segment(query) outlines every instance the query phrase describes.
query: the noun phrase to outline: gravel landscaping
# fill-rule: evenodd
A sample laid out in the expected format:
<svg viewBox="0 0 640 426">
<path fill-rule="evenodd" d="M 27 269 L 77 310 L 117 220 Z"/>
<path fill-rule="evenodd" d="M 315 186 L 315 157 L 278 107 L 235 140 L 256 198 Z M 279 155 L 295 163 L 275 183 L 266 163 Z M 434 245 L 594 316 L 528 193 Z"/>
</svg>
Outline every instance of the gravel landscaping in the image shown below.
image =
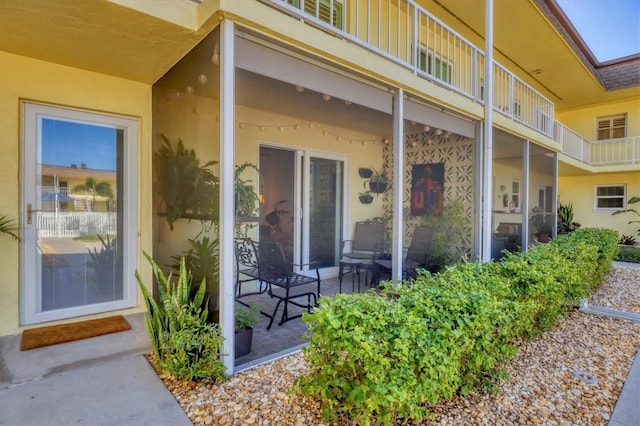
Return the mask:
<svg viewBox="0 0 640 426">
<path fill-rule="evenodd" d="M 433 407 L 435 418 L 420 424 L 512 425 L 533 424 L 556 425 L 606 425 L 609 419 L 640 344 L 640 324 L 573 311 L 561 324 L 538 338 L 526 343 L 507 369 L 509 379 L 500 383 L 500 390 L 494 394 L 474 394 L 441 403 Z M 307 367 L 301 354 L 295 354 L 241 373 L 222 384 L 184 382 L 165 375 L 160 376 L 195 425 L 323 425 L 318 402 L 291 394 L 290 390 L 295 377 L 304 374 Z M 589 304 L 631 312 L 640 313 L 640 269 L 614 268 L 602 287 L 589 299 Z M 340 424 L 348 425 L 346 420 Z"/>
</svg>

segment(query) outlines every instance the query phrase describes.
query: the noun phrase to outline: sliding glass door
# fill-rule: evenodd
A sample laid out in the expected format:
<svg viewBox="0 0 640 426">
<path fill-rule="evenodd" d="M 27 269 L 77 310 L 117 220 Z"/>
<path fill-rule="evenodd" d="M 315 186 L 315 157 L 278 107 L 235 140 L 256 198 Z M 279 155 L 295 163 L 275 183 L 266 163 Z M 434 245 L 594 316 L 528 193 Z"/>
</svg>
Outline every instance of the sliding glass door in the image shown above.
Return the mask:
<svg viewBox="0 0 640 426">
<path fill-rule="evenodd" d="M 345 220 L 345 177 L 346 157 L 322 152 L 275 147 L 260 146 L 260 168 L 263 181 L 265 211 L 260 226 L 259 236 L 262 241 L 277 241 L 282 245 L 283 249 L 292 262 L 299 264 L 307 264 L 311 261 L 319 261 L 324 276 L 336 275 L 339 263 Z"/>
</svg>

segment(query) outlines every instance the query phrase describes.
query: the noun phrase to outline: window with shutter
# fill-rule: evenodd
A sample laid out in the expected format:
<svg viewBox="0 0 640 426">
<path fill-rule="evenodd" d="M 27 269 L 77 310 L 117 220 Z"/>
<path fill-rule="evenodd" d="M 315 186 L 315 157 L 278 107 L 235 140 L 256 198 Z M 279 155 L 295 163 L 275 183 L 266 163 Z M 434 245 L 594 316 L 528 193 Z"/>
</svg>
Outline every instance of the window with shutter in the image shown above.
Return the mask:
<svg viewBox="0 0 640 426">
<path fill-rule="evenodd" d="M 603 140 L 625 138 L 626 136 L 626 114 L 614 116 L 597 118 L 596 135 L 596 140 Z"/>
<path fill-rule="evenodd" d="M 329 24 L 339 29 L 343 29 L 343 5 L 341 0 L 304 0 L 304 11 L 308 14 L 314 16 L 320 20 Z M 300 8 L 303 0 L 287 0 L 288 3 L 295 7 Z"/>
</svg>

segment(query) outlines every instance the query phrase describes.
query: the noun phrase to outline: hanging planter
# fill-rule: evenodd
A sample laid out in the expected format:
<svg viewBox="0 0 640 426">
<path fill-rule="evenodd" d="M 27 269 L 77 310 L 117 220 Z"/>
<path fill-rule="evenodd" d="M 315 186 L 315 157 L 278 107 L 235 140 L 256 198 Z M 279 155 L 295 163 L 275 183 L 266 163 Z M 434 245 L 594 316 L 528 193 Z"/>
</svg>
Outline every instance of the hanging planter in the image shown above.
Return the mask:
<svg viewBox="0 0 640 426">
<path fill-rule="evenodd" d="M 378 173 L 378 172 L 374 171 L 371 177 L 366 181 L 364 185 L 370 192 L 378 194 L 383 193 L 387 190 L 388 186 L 388 177 L 386 171 L 382 170 L 384 171 Z"/>
<path fill-rule="evenodd" d="M 373 196 L 368 192 L 364 192 L 366 193 L 360 193 L 359 195 L 359 199 L 362 204 L 371 204 L 373 200 Z"/>
<path fill-rule="evenodd" d="M 360 167 L 358 170 L 359 175 L 361 178 L 368 179 L 373 175 L 373 170 L 370 168 Z"/>
<path fill-rule="evenodd" d="M 387 182 L 381 182 L 369 181 L 369 188 L 372 193 L 380 194 L 385 192 L 387 188 Z"/>
</svg>

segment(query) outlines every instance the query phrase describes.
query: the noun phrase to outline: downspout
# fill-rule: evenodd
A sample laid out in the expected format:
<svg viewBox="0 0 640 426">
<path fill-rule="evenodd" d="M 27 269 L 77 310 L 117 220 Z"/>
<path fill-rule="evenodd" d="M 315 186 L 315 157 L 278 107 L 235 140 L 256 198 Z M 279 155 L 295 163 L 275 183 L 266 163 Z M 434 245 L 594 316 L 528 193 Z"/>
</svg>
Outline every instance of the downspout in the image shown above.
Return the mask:
<svg viewBox="0 0 640 426">
<path fill-rule="evenodd" d="M 403 196 L 404 168 L 404 90 L 397 87 L 393 101 L 393 172 L 392 229 L 392 276 L 393 286 L 398 285 L 402 278 L 403 234 L 403 209 L 402 200 Z"/>
<path fill-rule="evenodd" d="M 223 20 L 220 25 L 220 163 L 219 260 L 220 302 L 220 323 L 224 340 L 221 353 L 226 375 L 233 375 L 234 369 L 235 349 L 234 313 L 235 307 L 234 299 L 235 291 L 235 283 L 233 271 L 234 241 L 234 202 L 234 165 L 235 141 L 234 137 L 235 107 L 234 21 Z"/>
<path fill-rule="evenodd" d="M 492 170 L 493 148 L 492 134 L 493 122 L 493 111 L 492 107 L 493 103 L 493 0 L 485 0 L 485 44 L 484 97 L 484 107 L 485 113 L 483 131 L 483 162 L 484 162 L 482 183 L 483 191 L 482 238 L 482 243 L 481 260 L 486 262 L 491 260 L 491 237 L 492 231 L 491 222 L 492 200 L 493 195 L 492 186 Z"/>
</svg>

